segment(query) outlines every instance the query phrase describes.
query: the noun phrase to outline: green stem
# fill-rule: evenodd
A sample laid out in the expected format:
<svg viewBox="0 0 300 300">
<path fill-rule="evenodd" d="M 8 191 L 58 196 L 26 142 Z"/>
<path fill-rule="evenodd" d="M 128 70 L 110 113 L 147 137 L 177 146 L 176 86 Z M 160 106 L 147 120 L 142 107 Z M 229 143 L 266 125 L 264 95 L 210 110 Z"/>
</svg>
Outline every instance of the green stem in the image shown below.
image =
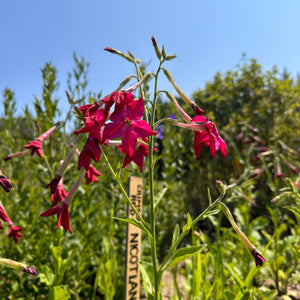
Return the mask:
<svg viewBox="0 0 300 300">
<path fill-rule="evenodd" d="M 181 233 L 173 244 L 170 248 L 167 255 L 162 263 L 159 271 L 163 271 L 165 266 L 167 262 L 173 254 L 179 244 L 186 234 L 188 234 L 189 231 L 185 231 Z M 191 228 L 192 228 L 202 219 L 205 214 L 216 206 L 223 198 L 225 194 L 221 194 L 218 198 L 205 209 L 197 218 L 193 220 L 191 224 Z"/>
<path fill-rule="evenodd" d="M 150 196 L 150 223 L 152 236 L 149 240 L 150 243 L 152 260 L 154 277 L 154 287 L 155 295 L 154 299 L 157 300 L 159 299 L 160 291 L 159 287 L 160 281 L 158 270 L 157 256 L 156 243 L 156 229 L 154 199 L 154 163 L 153 154 L 154 138 L 152 135 L 149 139 L 149 174 Z M 158 75 L 160 71 L 163 60 L 162 62 L 161 60 L 159 66 L 155 75 L 154 97 L 151 114 L 151 123 L 150 125 L 152 129 L 154 126 L 155 114 L 157 98 L 157 93 Z"/>
<path fill-rule="evenodd" d="M 135 213 L 137 217 L 142 224 L 145 228 L 147 232 L 150 236 L 152 235 L 150 230 L 149 230 L 148 226 L 142 217 L 133 204 L 131 200 L 125 190 L 123 186 L 118 177 L 114 171 L 105 153 L 102 148 L 102 155 L 107 164 L 109 169 L 118 185 L 121 191 L 124 196 Z"/>
</svg>

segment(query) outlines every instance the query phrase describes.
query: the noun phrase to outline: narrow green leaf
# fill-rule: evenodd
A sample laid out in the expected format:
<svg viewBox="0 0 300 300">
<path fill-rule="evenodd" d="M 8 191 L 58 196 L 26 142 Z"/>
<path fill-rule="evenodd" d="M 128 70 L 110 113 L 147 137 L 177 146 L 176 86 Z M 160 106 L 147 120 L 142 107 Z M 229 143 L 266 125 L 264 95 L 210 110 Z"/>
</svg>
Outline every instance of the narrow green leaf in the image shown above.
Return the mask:
<svg viewBox="0 0 300 300">
<path fill-rule="evenodd" d="M 191 256 L 192 256 L 203 249 L 206 246 L 202 245 L 198 245 L 200 246 L 192 246 L 176 250 L 169 260 L 167 262 L 163 269 L 164 270 L 165 270 L 173 266 L 183 260 Z"/>
<path fill-rule="evenodd" d="M 188 214 L 187 219 L 187 223 L 183 228 L 183 232 L 186 233 L 191 229 L 192 219 L 189 213 Z"/>
<path fill-rule="evenodd" d="M 115 220 L 117 220 L 128 223 L 132 224 L 144 231 L 147 232 L 149 231 L 144 227 L 142 223 L 141 223 L 137 220 L 131 217 L 114 217 Z"/>
<path fill-rule="evenodd" d="M 158 210 L 158 206 L 160 202 L 168 188 L 166 187 L 162 189 L 159 193 L 155 195 L 154 200 L 154 210 L 156 216 Z"/>
<path fill-rule="evenodd" d="M 216 214 L 219 213 L 220 210 L 218 209 L 214 209 L 216 210 L 212 210 L 207 212 L 203 215 L 201 219 L 204 219 L 208 217 Z"/>
<path fill-rule="evenodd" d="M 228 270 L 239 287 L 242 292 L 243 292 L 244 283 L 241 281 L 239 277 L 233 269 L 226 263 L 225 262 L 225 266 Z"/>
<path fill-rule="evenodd" d="M 142 275 L 143 283 L 143 287 L 144 287 L 147 298 L 148 300 L 150 295 L 153 296 L 154 296 L 154 285 L 153 268 L 152 264 L 149 263 L 144 261 L 140 261 L 139 263 L 140 269 Z"/>
<path fill-rule="evenodd" d="M 176 224 L 173 234 L 171 248 L 175 242 L 176 241 L 178 237 L 180 232 L 180 228 L 178 224 Z"/>
<path fill-rule="evenodd" d="M 209 203 L 209 207 L 212 203 L 211 194 L 210 193 L 210 189 L 209 188 L 207 190 Z"/>
</svg>

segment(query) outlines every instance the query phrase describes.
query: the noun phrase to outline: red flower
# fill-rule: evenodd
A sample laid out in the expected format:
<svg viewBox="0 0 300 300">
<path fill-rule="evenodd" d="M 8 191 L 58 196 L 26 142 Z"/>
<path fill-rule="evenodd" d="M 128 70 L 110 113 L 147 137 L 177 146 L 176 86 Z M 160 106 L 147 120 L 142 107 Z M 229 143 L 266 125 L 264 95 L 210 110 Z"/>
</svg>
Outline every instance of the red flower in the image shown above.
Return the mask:
<svg viewBox="0 0 300 300">
<path fill-rule="evenodd" d="M 192 122 L 199 122 L 204 123 L 205 127 L 206 127 L 207 131 L 195 131 L 194 134 L 194 148 L 196 156 L 199 157 L 202 150 L 202 143 L 205 145 L 210 147 L 210 151 L 213 158 L 215 157 L 217 151 L 220 150 L 223 157 L 225 157 L 227 153 L 227 148 L 225 143 L 223 139 L 220 137 L 216 127 L 213 122 L 210 122 L 207 117 L 206 119 L 204 116 L 196 115 L 192 120 Z"/>
<path fill-rule="evenodd" d="M 63 226 L 64 230 L 69 230 L 70 233 L 72 233 L 71 226 L 70 228 L 69 213 L 69 205 L 63 202 L 62 201 L 62 206 L 55 206 L 42 213 L 40 216 L 45 217 L 50 216 L 56 214 L 58 219 L 57 228 L 57 229 L 61 226 Z"/>
<path fill-rule="evenodd" d="M 281 178 L 285 177 L 284 173 L 282 173 L 281 166 L 278 162 L 277 167 L 277 172 L 274 176 L 275 178 L 278 177 L 276 178 Z"/>
<path fill-rule="evenodd" d="M 157 134 L 157 132 L 153 131 L 147 122 L 143 120 L 139 120 L 143 117 L 144 111 L 144 102 L 141 97 L 138 101 L 134 101 L 126 105 L 123 109 L 119 111 L 115 111 L 112 115 L 110 119 L 112 122 L 107 124 L 105 127 L 103 137 L 104 135 L 104 140 L 122 137 L 122 143 L 124 152 L 130 156 L 134 155 L 134 149 L 136 145 L 138 138 L 143 138 L 148 136 Z"/>
<path fill-rule="evenodd" d="M 10 192 L 12 185 L 10 181 L 7 177 L 2 174 L 1 175 L 1 170 L 0 173 L 0 184 L 2 187 L 6 192 Z"/>
<path fill-rule="evenodd" d="M 78 108 L 82 113 L 84 116 L 85 117 L 91 117 L 95 115 L 97 111 L 100 107 L 98 103 L 97 102 L 93 104 L 88 104 L 78 107 Z"/>
<path fill-rule="evenodd" d="M 62 181 L 62 179 L 61 179 L 58 184 L 56 188 L 54 193 L 51 196 L 52 205 L 55 206 L 63 200 L 68 194 L 64 189 Z"/>
<path fill-rule="evenodd" d="M 97 140 L 93 137 L 89 137 L 84 147 L 79 156 L 78 163 L 78 167 L 79 171 L 83 166 L 87 171 L 89 168 L 91 159 L 92 159 L 97 162 L 99 161 L 101 153 L 101 149 L 98 144 Z"/>
<path fill-rule="evenodd" d="M 255 259 L 256 266 L 262 266 L 265 261 L 266 263 L 266 259 L 254 248 L 254 250 L 252 251 L 250 251 L 253 256 Z"/>
<path fill-rule="evenodd" d="M 129 156 L 124 150 L 122 145 L 118 146 L 119 150 L 126 154 L 123 164 L 122 168 L 126 167 L 127 165 L 133 161 L 135 163 L 139 166 L 140 170 L 141 174 L 142 173 L 144 164 L 144 157 L 147 157 L 148 155 L 148 148 L 145 144 L 138 142 L 136 147 L 134 148 L 134 152 L 132 156 Z M 147 143 L 147 138 L 143 138 L 142 140 Z"/>
<path fill-rule="evenodd" d="M 125 107 L 124 106 L 134 102 L 134 98 L 132 94 L 133 93 L 122 91 L 114 91 L 111 95 L 102 99 L 105 105 L 105 109 L 108 110 L 109 110 L 112 105 L 115 104 L 115 108 L 114 111 L 117 112 L 118 112 Z"/>
<path fill-rule="evenodd" d="M 96 182 L 98 181 L 98 178 L 95 176 L 101 176 L 101 173 L 95 169 L 92 165 L 90 165 L 87 171 L 85 177 L 86 175 L 86 184 L 88 185 L 91 181 Z"/>
<path fill-rule="evenodd" d="M 42 158 L 43 157 L 42 144 L 40 141 L 36 140 L 34 141 L 30 141 L 29 144 L 24 146 L 24 148 L 32 150 L 31 151 L 31 156 L 35 153 L 40 157 Z"/>
<path fill-rule="evenodd" d="M 104 124 L 108 115 L 108 112 L 104 109 L 98 109 L 92 117 L 85 117 L 85 123 L 86 125 L 82 128 L 75 131 L 74 134 L 86 133 L 89 132 L 89 137 L 94 137 L 98 142 L 102 142 L 102 137 L 103 131 L 102 127 Z"/>
<path fill-rule="evenodd" d="M 50 188 L 51 194 L 54 194 L 60 181 L 62 177 L 60 176 L 56 176 L 56 177 L 52 179 L 50 183 L 45 186 L 45 188 L 51 187 Z"/>
<path fill-rule="evenodd" d="M 11 222 L 9 231 L 8 236 L 13 238 L 16 244 L 20 239 L 20 237 L 24 236 L 25 235 L 19 232 L 22 231 L 22 228 L 17 226 L 14 226 L 13 222 L 12 224 Z"/>
<path fill-rule="evenodd" d="M 3 206 L 0 204 L 0 219 L 1 219 L 5 222 L 11 222 L 11 220 L 7 214 Z"/>
</svg>

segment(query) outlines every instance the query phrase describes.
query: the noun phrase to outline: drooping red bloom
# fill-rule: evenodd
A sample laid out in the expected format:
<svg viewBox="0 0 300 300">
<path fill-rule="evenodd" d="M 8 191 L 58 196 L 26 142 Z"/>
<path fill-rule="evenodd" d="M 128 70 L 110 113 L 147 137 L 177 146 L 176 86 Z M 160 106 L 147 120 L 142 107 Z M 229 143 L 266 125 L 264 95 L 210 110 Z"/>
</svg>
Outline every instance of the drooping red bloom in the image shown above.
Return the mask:
<svg viewBox="0 0 300 300">
<path fill-rule="evenodd" d="M 14 226 L 13 222 L 12 224 L 11 222 L 9 231 L 8 236 L 14 239 L 15 243 L 18 243 L 21 237 L 25 235 L 19 232 L 22 231 L 22 228 L 18 226 Z"/>
<path fill-rule="evenodd" d="M 64 190 L 62 179 L 61 179 L 58 184 L 56 188 L 54 193 L 51 196 L 52 205 L 55 206 L 59 203 L 68 195 L 67 191 Z"/>
<path fill-rule="evenodd" d="M 36 140 L 34 141 L 30 141 L 29 144 L 24 146 L 24 148 L 32 150 L 31 151 L 31 157 L 35 153 L 40 157 L 42 158 L 43 157 L 42 144 L 40 141 Z"/>
<path fill-rule="evenodd" d="M 93 117 L 96 113 L 99 108 L 100 108 L 99 104 L 97 102 L 93 104 L 88 104 L 78 107 L 78 108 L 82 113 L 84 116 L 85 117 Z"/>
<path fill-rule="evenodd" d="M 10 191 L 12 187 L 11 181 L 5 176 L 3 174 L 2 175 L 0 170 L 0 172 L 0 184 L 5 191 L 6 192 L 10 192 Z"/>
<path fill-rule="evenodd" d="M 227 148 L 226 144 L 222 138 L 220 137 L 216 127 L 213 122 L 210 122 L 207 117 L 206 119 L 204 116 L 196 115 L 192 120 L 193 123 L 197 122 L 204 123 L 205 127 L 206 127 L 207 131 L 195 131 L 194 134 L 194 148 L 196 156 L 199 157 L 202 150 L 202 144 L 203 144 L 210 147 L 210 151 L 213 158 L 216 156 L 216 151 L 220 150 L 223 157 L 225 157 L 227 153 Z"/>
<path fill-rule="evenodd" d="M 277 172 L 274 176 L 275 178 L 278 177 L 276 178 L 281 178 L 285 177 L 284 173 L 282 173 L 281 166 L 278 162 L 277 167 Z"/>
<path fill-rule="evenodd" d="M 134 149 L 134 152 L 132 156 L 129 156 L 124 150 L 122 145 L 118 146 L 117 146 L 121 152 L 125 153 L 126 155 L 123 163 L 122 168 L 126 167 L 127 165 L 133 161 L 135 163 L 139 166 L 140 170 L 141 174 L 142 173 L 144 164 L 144 157 L 147 157 L 148 155 L 148 146 L 140 142 L 139 141 Z M 147 143 L 147 138 L 143 138 L 142 140 Z"/>
<path fill-rule="evenodd" d="M 97 170 L 91 165 L 90 165 L 87 171 L 85 176 L 86 178 L 86 182 L 87 186 L 90 182 L 94 181 L 92 182 L 97 182 L 98 180 L 99 179 L 95 176 L 101 176 L 101 173 Z"/>
<path fill-rule="evenodd" d="M 298 169 L 292 164 L 288 162 L 288 161 L 284 159 L 285 160 L 283 160 L 286 165 L 291 169 L 294 174 L 297 174 L 298 173 Z"/>
<path fill-rule="evenodd" d="M 87 171 L 89 168 L 91 159 L 92 159 L 97 162 L 99 161 L 101 153 L 101 149 L 98 144 L 98 141 L 93 137 L 89 137 L 84 147 L 79 156 L 78 163 L 78 167 L 79 171 L 83 166 Z"/>
<path fill-rule="evenodd" d="M 7 223 L 11 222 L 11 220 L 7 214 L 3 206 L 0 204 L 0 219 L 4 221 L 5 222 L 9 222 Z"/>
<path fill-rule="evenodd" d="M 103 135 L 104 136 L 104 140 L 122 137 L 122 143 L 124 152 L 130 156 L 134 155 L 134 149 L 136 145 L 138 138 L 142 138 L 153 135 L 157 134 L 157 132 L 153 131 L 147 122 L 141 119 L 144 113 L 144 102 L 141 97 L 138 101 L 134 101 L 129 103 L 120 111 L 116 111 L 111 115 L 110 120 L 113 122 L 106 124 Z"/>
<path fill-rule="evenodd" d="M 105 105 L 105 109 L 108 110 L 109 110 L 112 105 L 115 104 L 115 108 L 114 111 L 117 112 L 118 112 L 124 108 L 124 106 L 129 104 L 135 101 L 133 96 L 132 93 L 123 91 L 114 91 L 111 95 L 102 99 Z"/>
<path fill-rule="evenodd" d="M 256 266 L 262 266 L 265 261 L 266 263 L 266 259 L 257 251 L 250 251 L 255 260 Z"/>
<path fill-rule="evenodd" d="M 62 177 L 63 176 L 57 176 L 53 178 L 50 183 L 45 186 L 45 188 L 51 187 L 50 188 L 51 194 L 54 194 L 60 181 Z"/>
<path fill-rule="evenodd" d="M 104 124 L 108 115 L 108 114 L 107 110 L 103 109 L 99 109 L 91 116 L 85 117 L 85 126 L 82 128 L 75 131 L 74 134 L 86 133 L 89 132 L 89 137 L 94 137 L 98 142 L 102 142 L 102 139 L 103 131 L 102 127 Z"/>
<path fill-rule="evenodd" d="M 58 219 L 57 228 L 58 230 L 62 225 L 65 231 L 69 230 L 70 233 L 72 233 L 72 230 L 70 226 L 69 213 L 69 205 L 63 202 L 62 205 L 63 206 L 54 206 L 41 214 L 40 216 L 45 217 L 50 216 L 56 214 Z"/>
</svg>

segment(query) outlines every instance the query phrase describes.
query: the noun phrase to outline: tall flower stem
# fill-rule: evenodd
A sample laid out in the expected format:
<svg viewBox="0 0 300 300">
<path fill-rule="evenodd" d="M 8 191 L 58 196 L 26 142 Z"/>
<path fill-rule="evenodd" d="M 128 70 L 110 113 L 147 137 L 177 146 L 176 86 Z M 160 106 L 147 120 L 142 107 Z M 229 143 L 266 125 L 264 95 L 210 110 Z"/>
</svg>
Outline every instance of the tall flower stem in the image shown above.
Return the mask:
<svg viewBox="0 0 300 300">
<path fill-rule="evenodd" d="M 149 237 L 149 241 L 150 243 L 152 260 L 154 280 L 154 299 L 157 300 L 159 299 L 160 291 L 159 285 L 160 281 L 158 274 L 157 252 L 156 247 L 156 222 L 155 218 L 154 197 L 154 165 L 153 154 L 154 138 L 152 135 L 149 139 L 149 175 L 150 197 L 150 222 L 152 237 Z M 160 71 L 163 60 L 161 60 L 159 66 L 155 75 L 154 94 L 154 98 L 152 106 L 151 115 L 151 121 L 150 125 L 153 130 L 155 119 L 156 106 L 157 100 L 157 95 L 158 95 L 157 91 L 158 75 Z"/>
<path fill-rule="evenodd" d="M 161 265 L 160 270 L 161 271 L 163 271 L 165 266 L 167 262 L 171 257 L 179 244 L 184 237 L 185 236 L 187 235 L 189 231 L 183 231 L 174 242 L 170 248 L 167 255 Z M 219 204 L 225 195 L 226 194 L 222 194 L 212 203 L 199 215 L 193 220 L 190 226 L 190 229 L 194 227 L 200 220 L 204 218 L 206 214 L 210 211 L 218 204 Z"/>
<path fill-rule="evenodd" d="M 128 202 L 131 208 L 132 208 L 136 215 L 139 220 L 144 227 L 145 231 L 147 232 L 149 236 L 151 236 L 151 232 L 149 229 L 147 224 L 142 217 L 133 204 L 130 198 L 126 192 L 119 178 L 115 172 L 114 171 L 104 151 L 102 149 L 102 155 L 110 171 L 118 185 L 121 192 Z"/>
</svg>

